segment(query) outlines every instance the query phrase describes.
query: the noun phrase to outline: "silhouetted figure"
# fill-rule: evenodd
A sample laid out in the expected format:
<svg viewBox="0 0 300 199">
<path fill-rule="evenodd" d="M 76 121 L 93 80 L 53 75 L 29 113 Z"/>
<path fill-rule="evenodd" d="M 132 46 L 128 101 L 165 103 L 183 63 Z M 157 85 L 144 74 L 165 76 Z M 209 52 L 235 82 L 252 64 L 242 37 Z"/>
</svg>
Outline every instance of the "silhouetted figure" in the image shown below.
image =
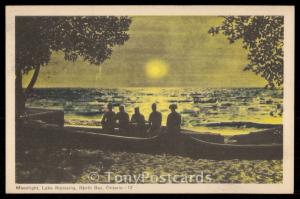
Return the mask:
<svg viewBox="0 0 300 199">
<path fill-rule="evenodd" d="M 152 111 L 150 115 L 149 116 L 149 127 L 150 125 L 149 131 L 151 132 L 155 132 L 159 131 L 159 130 L 161 126 L 162 119 L 162 115 L 161 113 L 157 111 L 157 107 L 156 103 L 153 103 L 152 106 Z"/>
<path fill-rule="evenodd" d="M 176 104 L 171 104 L 169 107 L 169 108 L 171 111 L 172 112 L 168 115 L 167 122 L 167 129 L 168 133 L 173 133 L 171 134 L 178 133 L 180 132 L 181 119 L 181 115 L 180 114 L 176 112 L 177 106 Z"/>
<path fill-rule="evenodd" d="M 146 130 L 145 120 L 144 115 L 141 114 L 139 110 L 139 107 L 137 107 L 134 109 L 134 113 L 131 118 L 131 121 L 136 128 L 136 131 L 140 133 L 140 132 L 144 133 Z"/>
<path fill-rule="evenodd" d="M 116 122 L 116 115 L 112 110 L 113 107 L 112 104 L 108 104 L 107 107 L 108 110 L 105 112 L 103 117 L 101 121 L 102 127 L 105 130 L 110 132 L 114 131 L 115 126 Z"/>
<path fill-rule="evenodd" d="M 119 111 L 116 115 L 116 119 L 118 122 L 118 124 L 120 132 L 126 132 L 128 130 L 129 122 L 129 117 L 128 113 L 125 112 L 125 109 L 123 105 L 120 105 L 119 107 Z"/>
</svg>

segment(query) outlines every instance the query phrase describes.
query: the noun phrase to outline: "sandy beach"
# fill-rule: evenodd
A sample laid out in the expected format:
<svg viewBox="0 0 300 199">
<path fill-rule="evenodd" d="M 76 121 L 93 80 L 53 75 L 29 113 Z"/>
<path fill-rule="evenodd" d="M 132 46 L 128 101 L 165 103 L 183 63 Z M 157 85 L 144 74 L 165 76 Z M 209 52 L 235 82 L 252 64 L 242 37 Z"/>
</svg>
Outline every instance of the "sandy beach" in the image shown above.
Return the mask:
<svg viewBox="0 0 300 199">
<path fill-rule="evenodd" d="M 57 148 L 51 148 L 41 148 L 29 149 L 19 152 L 16 157 L 23 157 L 17 159 L 16 180 L 19 183 L 120 183 L 115 176 L 120 175 L 128 175 L 133 176 L 145 173 L 149 176 L 153 175 L 158 176 L 170 176 L 171 178 L 175 176 L 202 175 L 209 175 L 210 181 L 204 181 L 200 183 L 282 183 L 283 173 L 282 160 L 238 160 L 240 159 L 224 160 L 192 159 L 187 157 L 176 156 L 164 154 L 158 155 L 153 155 L 137 153 L 119 152 L 96 150 L 79 149 Z M 138 183 L 159 183 L 155 179 L 147 178 Z M 107 172 L 110 172 L 110 178 L 109 182 Z M 172 179 L 170 183 L 176 183 Z M 196 183 L 193 181 L 184 183 Z"/>
</svg>

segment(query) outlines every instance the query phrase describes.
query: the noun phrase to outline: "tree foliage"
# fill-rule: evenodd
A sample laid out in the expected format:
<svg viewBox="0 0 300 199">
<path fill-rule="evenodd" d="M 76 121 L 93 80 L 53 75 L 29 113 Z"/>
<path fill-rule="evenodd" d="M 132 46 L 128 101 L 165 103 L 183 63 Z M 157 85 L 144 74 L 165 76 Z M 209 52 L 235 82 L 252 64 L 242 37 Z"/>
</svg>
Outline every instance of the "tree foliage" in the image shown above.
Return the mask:
<svg viewBox="0 0 300 199">
<path fill-rule="evenodd" d="M 230 43 L 234 43 L 237 40 L 242 39 L 243 43 L 243 48 L 247 49 L 248 53 L 248 65 L 245 66 L 244 70 L 249 70 L 254 72 L 267 80 L 269 87 L 281 86 L 283 83 L 283 61 L 284 25 L 284 18 L 281 16 L 225 16 L 223 21 L 220 26 L 210 28 L 209 33 L 213 35 L 220 33 L 224 34 L 228 39 Z"/>
<path fill-rule="evenodd" d="M 16 115 L 18 116 L 24 113 L 26 97 L 30 94 L 39 74 L 40 67 L 47 64 L 50 60 L 52 51 L 62 51 L 66 60 L 71 61 L 76 61 L 80 56 L 89 63 L 98 65 L 102 63 L 111 56 L 113 47 L 117 45 L 121 45 L 130 38 L 127 32 L 131 23 L 130 17 L 100 16 L 85 17 L 81 16 L 76 17 L 16 17 L 16 31 L 15 35 L 16 41 L 16 62 L 15 66 L 16 70 L 16 100 Z M 29 72 L 30 70 L 34 70 L 32 78 L 24 92 L 22 85 L 22 75 Z"/>
<path fill-rule="evenodd" d="M 20 69 L 23 74 L 40 66 L 45 65 L 49 62 L 52 51 L 63 51 L 65 59 L 71 61 L 75 61 L 79 56 L 92 64 L 100 64 L 106 59 L 110 57 L 112 53 L 112 46 L 121 45 L 130 38 L 126 31 L 128 31 L 131 21 L 129 17 L 101 16 L 83 17 L 79 17 L 16 17 L 16 66 Z"/>
</svg>

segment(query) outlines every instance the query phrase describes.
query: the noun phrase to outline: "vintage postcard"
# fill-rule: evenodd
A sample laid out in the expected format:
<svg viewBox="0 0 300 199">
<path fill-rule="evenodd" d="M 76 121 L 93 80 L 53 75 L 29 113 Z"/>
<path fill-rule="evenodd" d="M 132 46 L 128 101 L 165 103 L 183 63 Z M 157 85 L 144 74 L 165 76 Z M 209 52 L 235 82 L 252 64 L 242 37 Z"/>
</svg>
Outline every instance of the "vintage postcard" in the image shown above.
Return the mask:
<svg viewBox="0 0 300 199">
<path fill-rule="evenodd" d="M 294 6 L 6 6 L 6 193 L 293 193 L 294 183 Z"/>
</svg>

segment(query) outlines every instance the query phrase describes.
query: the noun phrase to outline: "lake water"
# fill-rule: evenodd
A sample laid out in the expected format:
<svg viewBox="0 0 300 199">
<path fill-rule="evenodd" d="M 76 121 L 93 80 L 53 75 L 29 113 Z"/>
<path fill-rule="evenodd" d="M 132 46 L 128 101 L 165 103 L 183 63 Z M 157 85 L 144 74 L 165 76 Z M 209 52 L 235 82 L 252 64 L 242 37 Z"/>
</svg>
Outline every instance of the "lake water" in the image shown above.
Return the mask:
<svg viewBox="0 0 300 199">
<path fill-rule="evenodd" d="M 219 133 L 225 135 L 230 135 L 243 134 L 258 130 L 254 125 L 246 125 L 247 122 L 269 124 L 282 124 L 283 100 L 283 91 L 258 88 L 210 89 L 186 88 L 120 88 L 116 89 L 76 88 L 36 88 L 31 96 L 25 104 L 29 107 L 44 108 L 63 109 L 65 113 L 65 125 L 99 126 L 106 106 L 110 101 L 114 106 L 114 111 L 118 112 L 118 105 L 124 104 L 127 112 L 132 115 L 135 107 L 140 107 L 140 110 L 147 120 L 151 110 L 151 104 L 155 102 L 158 106 L 158 110 L 163 114 L 163 124 L 165 124 L 169 111 L 168 107 L 172 103 L 178 104 L 178 111 L 182 116 L 182 128 L 203 132 Z M 245 125 L 236 125 L 206 126 L 206 124 L 228 122 L 230 123 L 239 122 L 245 123 Z"/>
</svg>

